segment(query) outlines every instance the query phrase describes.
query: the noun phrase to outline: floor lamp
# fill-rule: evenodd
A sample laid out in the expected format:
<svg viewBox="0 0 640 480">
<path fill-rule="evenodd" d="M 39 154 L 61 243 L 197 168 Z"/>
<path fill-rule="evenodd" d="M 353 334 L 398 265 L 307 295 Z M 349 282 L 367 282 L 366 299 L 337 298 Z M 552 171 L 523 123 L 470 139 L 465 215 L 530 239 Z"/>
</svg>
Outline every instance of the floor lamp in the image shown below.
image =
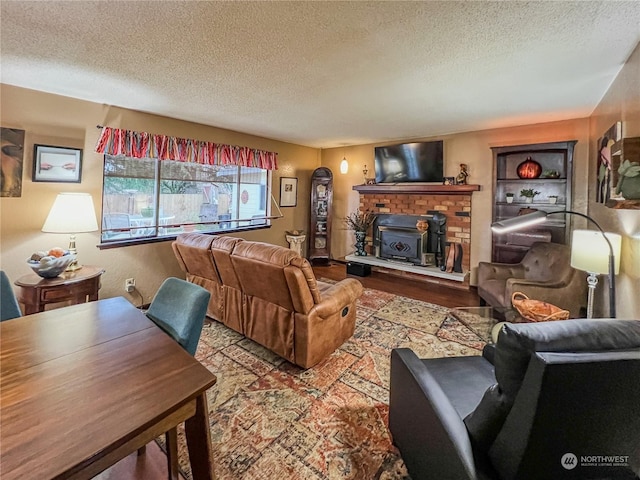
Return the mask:
<svg viewBox="0 0 640 480">
<path fill-rule="evenodd" d="M 548 216 L 553 215 L 576 215 L 586 219 L 591 222 L 597 227 L 598 231 L 593 231 L 598 236 L 603 245 L 605 241 L 609 251 L 607 267 L 609 288 L 609 314 L 610 318 L 616 318 L 615 276 L 619 269 L 619 257 L 621 238 L 618 234 L 605 233 L 596 221 L 587 215 L 578 212 L 566 210 L 552 212 L 536 211 L 532 213 L 511 218 L 495 222 L 490 226 L 495 233 L 504 233 L 521 229 L 545 222 Z M 616 249 L 612 244 L 612 240 L 616 243 Z M 591 252 L 595 252 L 596 247 L 594 245 Z"/>
<path fill-rule="evenodd" d="M 600 232 L 593 230 L 574 230 L 572 234 L 571 261 L 571 266 L 587 272 L 588 293 L 587 318 L 593 318 L 593 300 L 594 294 L 598 281 L 597 274 L 607 274 L 609 271 L 609 257 L 610 251 L 607 244 L 606 239 L 616 253 L 615 258 L 616 259 L 614 272 L 616 275 L 619 271 L 619 253 L 621 241 L 620 235 L 606 232 L 603 237 Z"/>
</svg>

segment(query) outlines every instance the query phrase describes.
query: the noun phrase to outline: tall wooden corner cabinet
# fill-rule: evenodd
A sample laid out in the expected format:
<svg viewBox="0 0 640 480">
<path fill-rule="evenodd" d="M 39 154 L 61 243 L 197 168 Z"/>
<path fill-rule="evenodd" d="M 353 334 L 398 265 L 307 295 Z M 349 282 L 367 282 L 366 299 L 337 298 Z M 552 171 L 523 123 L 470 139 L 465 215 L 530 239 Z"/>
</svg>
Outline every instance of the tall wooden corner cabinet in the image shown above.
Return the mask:
<svg viewBox="0 0 640 480">
<path fill-rule="evenodd" d="M 571 210 L 573 154 L 576 141 L 559 142 L 499 147 L 492 148 L 494 160 L 494 188 L 493 221 L 504 220 L 525 212 L 529 209 L 542 210 L 547 212 Z M 545 223 L 517 232 L 498 234 L 492 233 L 492 262 L 518 263 L 530 248 L 530 243 L 538 238 L 547 238 L 556 243 L 569 243 L 570 222 L 566 215 L 556 215 L 547 218 Z M 534 170 L 541 172 L 534 178 L 522 178 L 518 173 L 519 167 L 530 158 L 536 164 Z M 521 196 L 521 192 L 526 189 L 531 189 L 538 192 L 531 203 L 526 203 L 526 197 Z M 513 193 L 513 199 L 511 203 L 507 201 L 507 193 Z M 556 203 L 551 203 L 553 196 L 557 197 Z M 527 173 L 521 168 L 521 175 Z"/>
<path fill-rule="evenodd" d="M 332 203 L 333 191 L 333 176 L 331 170 L 325 167 L 320 167 L 314 171 L 311 178 L 310 223 L 308 237 L 308 259 L 313 264 L 324 264 L 329 263 L 330 258 L 331 240 Z"/>
</svg>

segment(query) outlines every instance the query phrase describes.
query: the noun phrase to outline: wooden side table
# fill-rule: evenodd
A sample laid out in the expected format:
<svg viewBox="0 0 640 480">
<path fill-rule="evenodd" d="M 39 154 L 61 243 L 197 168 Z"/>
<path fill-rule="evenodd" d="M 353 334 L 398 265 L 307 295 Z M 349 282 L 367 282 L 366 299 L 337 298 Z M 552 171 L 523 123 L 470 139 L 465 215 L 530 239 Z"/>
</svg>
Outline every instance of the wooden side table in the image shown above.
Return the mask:
<svg viewBox="0 0 640 480">
<path fill-rule="evenodd" d="M 84 265 L 81 269 L 71 272 L 65 272 L 56 278 L 48 279 L 43 278 L 34 273 L 27 274 L 19 278 L 14 282 L 19 288 L 17 294 L 17 300 L 25 306 L 25 315 L 41 312 L 45 310 L 45 305 L 59 302 L 70 301 L 75 304 L 98 300 L 98 292 L 100 288 L 100 278 L 105 270 L 99 267 Z"/>
</svg>

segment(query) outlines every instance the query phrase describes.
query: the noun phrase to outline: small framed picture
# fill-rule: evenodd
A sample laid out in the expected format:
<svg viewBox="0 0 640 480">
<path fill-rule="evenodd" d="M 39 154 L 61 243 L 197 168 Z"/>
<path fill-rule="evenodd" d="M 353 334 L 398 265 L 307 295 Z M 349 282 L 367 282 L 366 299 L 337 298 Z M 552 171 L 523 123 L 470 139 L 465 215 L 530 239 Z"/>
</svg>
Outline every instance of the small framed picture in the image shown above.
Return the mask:
<svg viewBox="0 0 640 480">
<path fill-rule="evenodd" d="M 295 177 L 280 177 L 280 207 L 293 207 L 297 206 L 297 185 L 298 179 Z"/>
<path fill-rule="evenodd" d="M 455 185 L 455 177 L 444 177 L 443 181 L 443 185 Z"/>
<path fill-rule="evenodd" d="M 36 144 L 34 147 L 32 180 L 35 182 L 56 182 L 77 183 L 81 183 L 81 175 L 82 149 L 42 145 Z"/>
</svg>

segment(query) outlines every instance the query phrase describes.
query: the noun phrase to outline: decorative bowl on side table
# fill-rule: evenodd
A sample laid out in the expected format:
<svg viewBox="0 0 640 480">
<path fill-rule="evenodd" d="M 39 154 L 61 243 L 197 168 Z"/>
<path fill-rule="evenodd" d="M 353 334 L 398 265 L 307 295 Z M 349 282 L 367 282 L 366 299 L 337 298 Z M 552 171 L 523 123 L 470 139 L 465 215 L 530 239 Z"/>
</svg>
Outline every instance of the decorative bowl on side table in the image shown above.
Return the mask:
<svg viewBox="0 0 640 480">
<path fill-rule="evenodd" d="M 40 261 L 28 259 L 27 263 L 32 270 L 38 275 L 43 278 L 53 278 L 57 277 L 64 272 L 69 265 L 76 259 L 75 255 L 68 254 L 60 257 L 45 257 Z"/>
</svg>

